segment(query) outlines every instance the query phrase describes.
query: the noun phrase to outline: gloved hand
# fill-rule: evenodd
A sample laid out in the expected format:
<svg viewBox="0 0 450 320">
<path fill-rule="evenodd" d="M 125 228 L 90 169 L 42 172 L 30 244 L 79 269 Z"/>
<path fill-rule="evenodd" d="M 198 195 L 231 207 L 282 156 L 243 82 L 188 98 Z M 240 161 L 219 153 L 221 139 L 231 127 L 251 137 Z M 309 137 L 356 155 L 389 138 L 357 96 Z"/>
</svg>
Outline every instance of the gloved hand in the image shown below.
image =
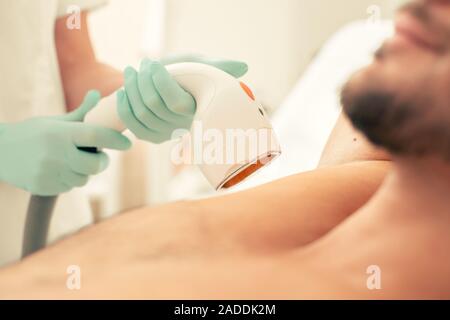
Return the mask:
<svg viewBox="0 0 450 320">
<path fill-rule="evenodd" d="M 35 118 L 14 124 L 0 124 L 0 180 L 8 183 L 37 195 L 45 196 L 56 195 L 87 184 L 89 175 L 98 174 L 108 166 L 109 158 L 104 152 L 92 153 L 81 151 L 76 147 L 94 147 L 99 149 L 104 148 L 120 150 L 128 149 L 131 145 L 130 141 L 120 133 L 113 130 L 82 123 L 86 114 L 100 101 L 100 93 L 91 90 L 86 96 L 84 101 L 78 109 L 66 115 L 60 116 Z"/>
<path fill-rule="evenodd" d="M 165 69 L 164 65 L 182 62 L 194 62 L 207 64 L 218 68 L 238 78 L 244 75 L 249 70 L 245 63 L 236 61 L 213 59 L 192 55 L 186 55 L 165 59 L 160 62 L 144 59 L 141 64 L 139 72 L 131 67 L 127 67 L 124 72 L 125 80 L 124 90 L 117 92 L 118 114 L 128 129 L 132 131 L 139 139 L 157 143 L 161 143 L 171 139 L 172 132 L 176 129 L 190 129 L 196 109 L 196 104 L 194 98 L 182 88 L 178 84 Z"/>
</svg>

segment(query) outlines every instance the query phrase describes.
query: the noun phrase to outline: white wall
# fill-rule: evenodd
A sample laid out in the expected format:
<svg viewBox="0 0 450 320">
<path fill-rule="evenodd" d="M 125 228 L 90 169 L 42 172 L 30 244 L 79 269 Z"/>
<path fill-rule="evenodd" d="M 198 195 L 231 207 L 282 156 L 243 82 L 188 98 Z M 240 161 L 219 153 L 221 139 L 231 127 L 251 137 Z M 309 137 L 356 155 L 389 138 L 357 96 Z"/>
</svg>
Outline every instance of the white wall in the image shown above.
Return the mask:
<svg viewBox="0 0 450 320">
<path fill-rule="evenodd" d="M 374 4 L 380 6 L 382 18 L 390 17 L 397 0 L 389 0 L 258 0 L 167 0 L 166 53 L 176 53 L 188 51 L 199 52 L 215 56 L 234 57 L 248 62 L 250 66 L 248 80 L 257 92 L 259 98 L 272 107 L 278 106 L 314 55 L 326 39 L 341 26 L 352 20 L 369 18 L 367 8 Z"/>
<path fill-rule="evenodd" d="M 136 64 L 141 54 L 140 49 L 142 41 L 142 36 L 144 28 L 147 22 L 146 16 L 147 14 L 148 0 L 134 0 L 130 1 L 122 0 L 110 0 L 107 5 L 90 14 L 89 18 L 90 32 L 93 44 L 99 59 L 122 69 L 130 64 Z"/>
</svg>

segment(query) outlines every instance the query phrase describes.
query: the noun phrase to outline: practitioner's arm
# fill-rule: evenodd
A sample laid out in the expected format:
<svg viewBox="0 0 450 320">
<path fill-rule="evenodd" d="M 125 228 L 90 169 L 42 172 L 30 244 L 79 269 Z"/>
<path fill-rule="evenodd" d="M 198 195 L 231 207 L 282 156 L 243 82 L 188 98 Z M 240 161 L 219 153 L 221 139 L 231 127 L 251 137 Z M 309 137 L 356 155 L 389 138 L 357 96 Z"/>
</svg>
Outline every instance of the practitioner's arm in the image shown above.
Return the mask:
<svg viewBox="0 0 450 320">
<path fill-rule="evenodd" d="M 98 90 L 103 96 L 108 96 L 123 85 L 123 76 L 121 71 L 117 70 L 110 66 L 102 63 L 97 60 L 89 34 L 87 18 L 89 12 L 83 11 L 80 17 L 80 28 L 74 30 L 67 28 L 66 23 L 67 17 L 62 17 L 56 20 L 55 27 L 55 43 L 61 77 L 66 100 L 67 110 L 70 111 L 77 107 L 87 91 L 94 89 Z"/>
</svg>

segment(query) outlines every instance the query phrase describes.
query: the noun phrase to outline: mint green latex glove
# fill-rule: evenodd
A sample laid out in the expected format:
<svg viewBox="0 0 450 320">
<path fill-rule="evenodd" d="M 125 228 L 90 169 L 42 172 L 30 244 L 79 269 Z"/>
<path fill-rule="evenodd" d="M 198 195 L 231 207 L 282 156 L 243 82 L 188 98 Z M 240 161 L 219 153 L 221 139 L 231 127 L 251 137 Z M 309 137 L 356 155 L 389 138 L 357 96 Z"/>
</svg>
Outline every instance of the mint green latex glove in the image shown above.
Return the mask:
<svg viewBox="0 0 450 320">
<path fill-rule="evenodd" d="M 247 65 L 242 62 L 228 60 L 214 59 L 193 55 L 186 55 L 163 59 L 161 62 L 144 59 L 141 64 L 139 72 L 131 67 L 126 68 L 124 74 L 125 80 L 124 89 L 117 92 L 118 114 L 128 129 L 134 133 L 139 139 L 157 143 L 161 143 L 171 139 L 172 132 L 177 129 L 190 129 L 196 109 L 196 104 L 194 98 L 180 86 L 165 69 L 164 65 L 182 62 L 194 62 L 207 64 L 218 68 L 238 78 L 244 75 L 248 69 Z"/>
<path fill-rule="evenodd" d="M 104 128 L 82 123 L 86 114 L 100 101 L 100 93 L 91 90 L 86 96 L 84 101 L 78 109 L 68 114 L 62 116 L 33 118 L 19 123 L 0 125 L 0 180 L 37 195 L 45 196 L 56 195 L 86 184 L 90 175 L 98 174 L 108 166 L 108 157 L 104 152 L 92 153 L 82 151 L 76 147 L 94 147 L 99 149 L 104 148 L 120 150 L 128 149 L 131 145 L 130 141 L 120 133 L 111 129 Z"/>
</svg>

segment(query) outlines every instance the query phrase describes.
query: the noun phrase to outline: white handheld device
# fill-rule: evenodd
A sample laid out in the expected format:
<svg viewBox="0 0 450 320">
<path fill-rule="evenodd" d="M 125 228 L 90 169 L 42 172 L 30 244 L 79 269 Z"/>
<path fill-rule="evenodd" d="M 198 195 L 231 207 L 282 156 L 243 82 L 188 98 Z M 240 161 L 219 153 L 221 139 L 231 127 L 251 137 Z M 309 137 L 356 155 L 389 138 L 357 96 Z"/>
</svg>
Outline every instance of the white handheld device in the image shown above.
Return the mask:
<svg viewBox="0 0 450 320">
<path fill-rule="evenodd" d="M 167 66 L 167 70 L 182 87 L 193 96 L 196 102 L 197 108 L 190 134 L 184 137 L 182 147 L 182 156 L 199 165 L 201 171 L 215 189 L 229 188 L 240 182 L 276 158 L 281 152 L 276 137 L 260 103 L 256 100 L 250 89 L 243 83 L 220 69 L 208 65 L 197 63 L 179 63 Z M 127 129 L 118 116 L 116 109 L 116 94 L 103 99 L 96 108 L 87 115 L 85 121 L 120 131 Z"/>
</svg>

